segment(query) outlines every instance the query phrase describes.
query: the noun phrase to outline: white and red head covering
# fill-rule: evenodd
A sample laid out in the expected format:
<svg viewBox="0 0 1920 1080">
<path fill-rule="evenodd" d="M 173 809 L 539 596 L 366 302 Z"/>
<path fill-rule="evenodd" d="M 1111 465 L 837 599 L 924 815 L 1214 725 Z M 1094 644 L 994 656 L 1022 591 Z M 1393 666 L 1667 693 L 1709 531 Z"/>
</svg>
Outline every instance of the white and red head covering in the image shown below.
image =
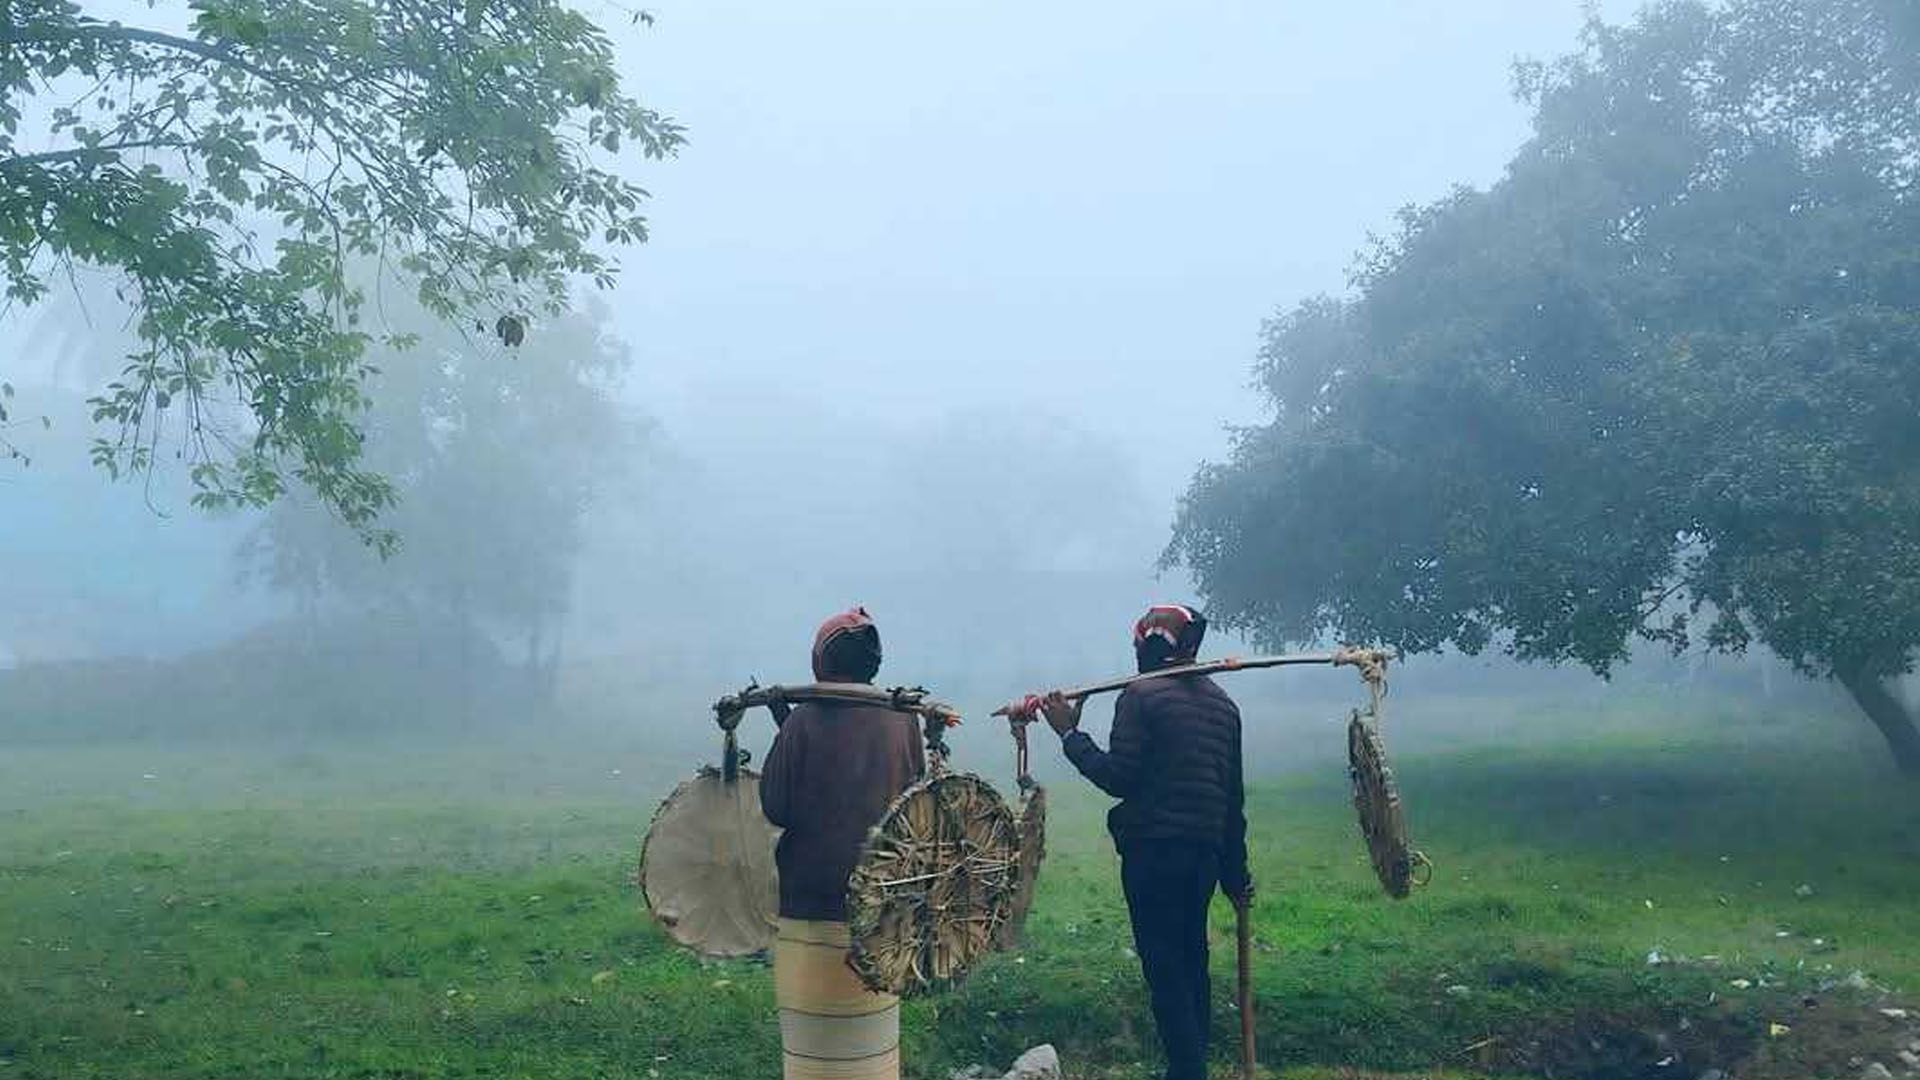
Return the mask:
<svg viewBox="0 0 1920 1080">
<path fill-rule="evenodd" d="M 1204 637 L 1207 624 L 1204 615 L 1189 606 L 1176 604 L 1155 604 L 1134 624 L 1133 641 L 1141 671 L 1146 671 L 1172 663 L 1190 661 L 1195 658 Z"/>
</svg>

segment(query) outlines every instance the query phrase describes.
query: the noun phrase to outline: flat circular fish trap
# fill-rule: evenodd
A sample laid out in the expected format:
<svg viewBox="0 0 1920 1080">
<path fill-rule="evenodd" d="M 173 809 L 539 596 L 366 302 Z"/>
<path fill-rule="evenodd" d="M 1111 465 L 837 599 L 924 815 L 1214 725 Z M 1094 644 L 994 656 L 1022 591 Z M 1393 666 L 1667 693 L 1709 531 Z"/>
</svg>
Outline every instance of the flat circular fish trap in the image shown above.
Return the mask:
<svg viewBox="0 0 1920 1080">
<path fill-rule="evenodd" d="M 1378 729 L 1356 710 L 1348 727 L 1350 778 L 1360 828 L 1375 871 L 1388 894 L 1397 899 L 1405 899 L 1415 885 L 1426 885 L 1432 867 L 1424 855 L 1410 847 L 1404 811 Z"/>
<path fill-rule="evenodd" d="M 1045 855 L 1045 836 L 1047 805 L 1045 789 L 1035 785 L 1023 791 L 1016 816 L 1018 864 L 1018 874 L 1009 918 L 1001 926 L 994 943 L 995 947 L 1003 950 L 1012 949 L 1018 944 L 1037 889 L 1039 870 Z"/>
<path fill-rule="evenodd" d="M 1013 912 L 1020 876 L 1018 829 L 1012 813 L 989 784 L 972 775 L 942 773 L 907 788 L 869 834 L 848 884 L 848 919 L 852 943 L 851 965 L 869 989 L 908 997 L 959 982 L 978 958 L 991 950 Z"/>
<path fill-rule="evenodd" d="M 778 880 L 773 851 L 780 832 L 766 820 L 761 810 L 758 775 L 742 768 L 731 781 L 717 769 L 707 768 L 675 789 L 658 809 L 643 841 L 638 880 L 642 896 L 654 918 L 675 942 L 711 957 L 739 957 L 771 949 L 777 928 Z"/>
</svg>

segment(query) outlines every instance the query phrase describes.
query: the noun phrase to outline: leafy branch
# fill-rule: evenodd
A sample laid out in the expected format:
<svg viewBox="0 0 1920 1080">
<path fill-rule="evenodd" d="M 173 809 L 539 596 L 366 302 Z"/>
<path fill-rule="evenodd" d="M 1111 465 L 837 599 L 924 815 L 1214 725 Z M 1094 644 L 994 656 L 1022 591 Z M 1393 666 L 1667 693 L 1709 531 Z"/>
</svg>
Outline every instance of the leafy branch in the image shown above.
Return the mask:
<svg viewBox="0 0 1920 1080">
<path fill-rule="evenodd" d="M 366 258 L 406 273 L 422 306 L 442 319 L 490 323 L 516 344 L 533 318 L 566 310 L 575 280 L 611 285 L 618 265 L 606 249 L 646 239 L 645 190 L 595 161 L 633 146 L 649 160 L 670 157 L 684 140 L 680 126 L 622 92 L 609 40 L 591 21 L 551 0 L 475 0 L 453 5 L 425 0 L 195 0 L 190 36 L 92 19 L 67 0 L 14 0 L 0 20 L 0 252 L 9 300 L 32 303 L 48 289 L 46 259 L 115 271 L 136 308 L 141 349 L 94 403 L 96 420 L 119 430 L 95 444 L 95 459 L 111 474 L 147 471 L 168 410 L 187 410 L 186 455 L 202 506 L 261 505 L 298 482 L 369 539 L 389 543 L 373 523 L 392 500 L 392 487 L 360 465 L 369 336 L 360 324 L 364 293 L 347 279 L 348 263 Z M 49 148 L 19 148 L 20 101 L 60 94 L 77 82 L 85 91 L 50 111 Z M 228 404 L 243 429 L 232 438 L 207 428 Z"/>
</svg>

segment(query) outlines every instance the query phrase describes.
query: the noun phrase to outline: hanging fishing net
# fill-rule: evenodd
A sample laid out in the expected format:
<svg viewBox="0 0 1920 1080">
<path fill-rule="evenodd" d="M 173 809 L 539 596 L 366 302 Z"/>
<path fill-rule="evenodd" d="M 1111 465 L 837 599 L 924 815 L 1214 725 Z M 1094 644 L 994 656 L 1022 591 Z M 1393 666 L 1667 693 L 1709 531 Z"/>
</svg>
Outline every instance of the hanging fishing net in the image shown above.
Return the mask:
<svg viewBox="0 0 1920 1080">
<path fill-rule="evenodd" d="M 1047 808 L 1046 791 L 1037 784 L 1023 789 L 1015 816 L 1017 833 L 1018 873 L 1009 917 L 1001 926 L 993 944 L 1004 951 L 1018 946 L 1036 892 L 1040 867 L 1045 855 L 1045 835 Z"/>
<path fill-rule="evenodd" d="M 989 784 L 972 775 L 940 773 L 905 790 L 871 831 L 847 887 L 853 966 L 869 989 L 908 997 L 947 986 L 961 980 L 974 962 L 991 949 L 1012 914 L 1020 878 L 1019 837 L 1015 818 Z"/>
<path fill-rule="evenodd" d="M 758 775 L 742 768 L 731 781 L 710 767 L 679 786 L 659 808 L 643 841 L 639 880 L 642 896 L 653 916 L 673 940 L 706 956 L 733 957 L 761 953 L 771 947 L 777 926 L 778 882 L 773 852 L 779 833 L 764 817 L 760 804 Z"/>
<path fill-rule="evenodd" d="M 1379 732 L 1370 718 L 1355 710 L 1348 729 L 1350 775 L 1354 803 L 1362 834 L 1374 869 L 1388 895 L 1404 900 L 1415 885 L 1425 885 L 1431 869 L 1424 855 L 1410 847 L 1405 814 Z"/>
</svg>

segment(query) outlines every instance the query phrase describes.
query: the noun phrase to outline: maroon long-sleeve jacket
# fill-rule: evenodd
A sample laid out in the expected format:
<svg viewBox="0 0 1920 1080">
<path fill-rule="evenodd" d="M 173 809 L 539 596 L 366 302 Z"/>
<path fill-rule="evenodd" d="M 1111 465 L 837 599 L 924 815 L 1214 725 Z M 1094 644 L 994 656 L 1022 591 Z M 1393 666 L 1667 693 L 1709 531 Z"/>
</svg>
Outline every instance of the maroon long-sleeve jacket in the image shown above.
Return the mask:
<svg viewBox="0 0 1920 1080">
<path fill-rule="evenodd" d="M 924 753 L 913 716 L 877 707 L 837 703 L 808 703 L 797 706 L 782 725 L 763 767 L 760 790 L 764 816 L 784 830 L 776 850 L 780 916 L 798 919 L 844 921 L 847 883 L 866 835 L 894 798 L 924 772 Z"/>
<path fill-rule="evenodd" d="M 785 717 L 763 767 L 760 790 L 764 816 L 784 830 L 776 850 L 781 917 L 828 921 L 844 921 L 847 884 L 865 838 L 893 800 L 924 773 L 924 756 L 917 725 L 912 715 L 872 706 L 833 702 L 802 704 Z M 871 630 L 872 622 L 862 609 L 828 619 L 816 636 L 813 653 L 814 676 L 825 683 L 857 677 L 836 669 L 832 644 L 841 633 Z M 878 632 L 873 630 L 871 663 L 878 663 Z"/>
</svg>

